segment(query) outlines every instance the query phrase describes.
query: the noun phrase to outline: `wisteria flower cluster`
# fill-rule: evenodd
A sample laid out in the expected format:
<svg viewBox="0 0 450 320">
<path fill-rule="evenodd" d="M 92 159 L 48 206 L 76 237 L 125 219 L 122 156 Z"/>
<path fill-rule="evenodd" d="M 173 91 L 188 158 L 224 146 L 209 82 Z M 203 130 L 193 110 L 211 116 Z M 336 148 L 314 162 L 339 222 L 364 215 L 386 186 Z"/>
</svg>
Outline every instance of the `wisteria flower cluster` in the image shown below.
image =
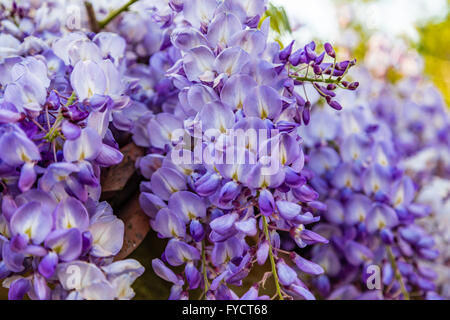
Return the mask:
<svg viewBox="0 0 450 320">
<path fill-rule="evenodd" d="M 369 110 L 362 107 L 349 108 L 339 114 L 331 114 L 318 107 L 312 116 L 312 121 L 319 119 L 325 127 L 313 126 L 305 128 L 305 143 L 310 147 L 308 167 L 316 174 L 311 183 L 320 194 L 326 195 L 323 200 L 327 206 L 323 220 L 312 229 L 332 241 L 332 246 L 314 247 L 311 253 L 313 261 L 326 266 L 326 274 L 317 279 L 317 288 L 322 296 L 334 298 L 340 297 L 351 298 L 371 296 L 375 298 L 407 298 L 411 295 L 436 296 L 434 281 L 436 275 L 432 270 L 424 265 L 421 260 L 435 260 L 439 253 L 436 249 L 434 239 L 417 224 L 416 220 L 430 214 L 427 207 L 414 202 L 416 189 L 411 179 L 396 166 L 399 157 L 393 144 L 392 133 L 387 125 L 380 124 Z M 366 282 L 371 273 L 369 268 L 374 265 L 382 266 L 383 286 L 373 291 L 367 290 Z"/>
<path fill-rule="evenodd" d="M 150 119 L 147 126 L 150 145 L 155 151 L 139 160 L 140 172 L 151 181 L 141 183 L 140 205 L 151 218 L 151 225 L 161 238 L 170 239 L 161 259 L 153 259 L 153 268 L 158 275 L 173 283 L 170 299 L 189 298 L 189 291 L 202 287 L 204 296 L 209 299 L 234 299 L 239 298 L 227 285 L 240 285 L 255 264 L 263 265 L 268 258 L 273 269 L 240 298 L 245 299 L 270 298 L 259 294 L 259 289 L 271 273 L 274 278 L 278 298 L 315 298 L 298 276 L 299 271 L 315 275 L 323 272 L 321 267 L 293 252 L 282 251 L 279 231 L 288 234 L 299 248 L 318 243 L 328 243 L 326 239 L 303 227 L 319 220 L 318 211 L 323 210 L 324 204 L 317 201 L 318 193 L 307 184 L 312 175 L 304 168 L 304 155 L 297 129 L 300 125 L 309 123 L 310 102 L 296 91 L 305 90 L 305 82 L 327 99 L 327 103 L 334 109 L 341 109 L 340 104 L 334 99 L 337 86 L 354 90 L 359 84 L 340 81 L 354 61 L 336 62 L 336 56 L 332 46 L 326 43 L 324 52 L 317 55 L 314 41 L 293 53 L 294 42 L 281 51 L 278 44 L 268 42 L 268 19 L 257 25 L 265 8 L 265 1 L 256 1 L 247 7 L 236 1 L 189 1 L 177 10 L 183 19 L 171 35 L 172 45 L 180 51 L 181 58 L 167 71 L 175 86 L 179 90 L 177 103 L 172 112 L 163 112 Z M 166 264 L 175 267 L 184 265 L 184 273 L 176 275 Z M 250 246 L 247 241 L 250 237 L 256 240 L 256 245 Z M 326 55 L 335 62 L 324 63 Z"/>
<path fill-rule="evenodd" d="M 358 77 L 363 84 L 363 89 L 349 95 L 344 100 L 346 105 L 359 106 L 361 114 L 368 113 L 369 122 L 365 121 L 359 116 L 344 116 L 348 113 L 343 113 L 340 126 L 349 128 L 353 127 L 357 128 L 357 132 L 365 132 L 361 129 L 376 124 L 379 128 L 375 133 L 377 137 L 383 132 L 382 139 L 384 144 L 388 141 L 390 152 L 390 163 L 394 163 L 397 170 L 401 170 L 413 179 L 414 183 L 409 189 L 414 190 L 413 194 L 415 203 L 429 205 L 430 214 L 423 218 L 421 216 L 416 219 L 417 231 L 422 227 L 433 236 L 436 248 L 440 250 L 440 256 L 430 262 L 422 261 L 418 265 L 436 270 L 437 274 L 430 273 L 431 280 L 436 283 L 439 287 L 429 286 L 445 297 L 448 297 L 448 251 L 447 247 L 449 238 L 448 225 L 449 214 L 448 199 L 449 189 L 447 184 L 449 163 L 448 150 L 448 133 L 449 117 L 442 99 L 436 88 L 422 77 L 416 76 L 407 76 L 396 83 L 371 76 L 367 69 L 359 68 Z M 345 159 L 342 149 L 337 149 L 342 159 Z M 329 141 L 335 139 L 329 136 L 323 138 Z M 429 293 L 431 298 L 437 298 L 433 293 Z M 322 134 L 317 131 L 312 134 L 316 135 Z M 349 211 L 344 210 L 344 215 Z M 358 124 L 363 123 L 362 128 Z"/>
<path fill-rule="evenodd" d="M 1 275 L 9 289 L 9 299 L 22 298 L 25 294 L 34 299 L 98 299 L 129 298 L 133 296 L 131 285 L 144 269 L 136 260 L 112 261 L 122 247 L 124 228 L 123 222 L 115 216 L 107 203 L 98 201 L 101 193 L 100 169 L 120 163 L 123 157 L 109 127 L 110 122 L 120 128 L 122 124 L 114 120 L 114 114 L 130 106 L 130 99 L 125 93 L 129 85 L 119 70 L 125 47 L 124 40 L 115 34 L 99 33 L 93 37 L 77 32 L 61 35 L 49 45 L 37 37 L 51 31 L 36 24 L 26 15 L 34 11 L 13 3 L 9 13 L 12 18 L 21 18 L 24 24 L 28 21 L 28 29 L 10 33 L 2 31 L 2 45 L 0 107 L 0 129 L 2 193 L 1 236 L 2 248 Z M 9 20 L 7 15 L 1 25 L 7 30 Z M 109 52 L 108 47 L 115 47 L 115 52 Z"/>
</svg>

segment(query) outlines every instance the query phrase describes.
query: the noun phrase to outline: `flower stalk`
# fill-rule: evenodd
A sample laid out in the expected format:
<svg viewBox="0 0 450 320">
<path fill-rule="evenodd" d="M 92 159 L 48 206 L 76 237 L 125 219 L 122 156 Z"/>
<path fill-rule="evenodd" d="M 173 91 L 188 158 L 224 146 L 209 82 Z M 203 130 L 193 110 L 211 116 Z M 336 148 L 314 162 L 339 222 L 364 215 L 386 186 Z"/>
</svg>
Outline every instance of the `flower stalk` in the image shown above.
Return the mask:
<svg viewBox="0 0 450 320">
<path fill-rule="evenodd" d="M 204 280 L 204 295 L 206 300 L 206 293 L 208 292 L 209 288 L 209 283 L 207 274 L 206 261 L 206 255 L 205 240 L 203 240 L 202 243 L 202 272 Z"/>
<path fill-rule="evenodd" d="M 277 273 L 276 266 L 273 254 L 273 248 L 271 242 L 268 228 L 268 224 L 267 220 L 265 216 L 262 216 L 263 220 L 264 232 L 267 242 L 268 240 L 269 246 L 269 257 L 271 265 L 272 273 L 273 275 L 276 288 L 276 295 L 278 295 L 280 300 L 284 300 L 283 296 L 281 292 L 278 275 Z"/>
<path fill-rule="evenodd" d="M 410 298 L 405 286 L 403 279 L 397 265 L 395 257 L 390 246 L 386 246 L 387 253 L 392 267 L 394 269 L 395 275 L 396 280 L 399 282 L 402 294 L 403 294 L 405 300 L 410 300 Z"/>
</svg>

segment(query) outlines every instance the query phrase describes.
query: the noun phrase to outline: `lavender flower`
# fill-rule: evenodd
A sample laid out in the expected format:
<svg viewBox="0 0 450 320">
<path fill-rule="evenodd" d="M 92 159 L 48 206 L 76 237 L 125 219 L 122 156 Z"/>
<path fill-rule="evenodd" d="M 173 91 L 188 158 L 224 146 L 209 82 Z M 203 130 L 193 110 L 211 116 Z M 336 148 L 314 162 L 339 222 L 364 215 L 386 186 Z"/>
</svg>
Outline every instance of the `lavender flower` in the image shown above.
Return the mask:
<svg viewBox="0 0 450 320">
<path fill-rule="evenodd" d="M 167 71 L 171 84 L 179 92 L 170 109 L 163 106 L 163 112 L 148 118 L 146 127 L 151 153 L 138 161 L 141 173 L 151 181 L 141 183 L 141 206 L 151 219 L 151 225 L 161 238 L 170 238 L 168 244 L 160 259 L 152 260 L 155 273 L 174 284 L 170 299 L 188 298 L 190 289 L 203 288 L 202 296 L 208 299 L 234 299 L 238 298 L 228 285 L 241 285 L 256 263 L 263 264 L 269 259 L 277 289 L 275 296 L 281 299 L 287 298 L 310 299 L 315 298 L 299 277 L 299 270 L 286 262 L 295 263 L 290 253 L 282 248 L 281 233 L 287 236 L 301 248 L 318 243 L 327 243 L 326 239 L 307 229 L 303 226 L 318 221 L 318 209 L 325 206 L 317 201 L 318 194 L 307 184 L 311 176 L 304 168 L 304 156 L 300 137 L 295 129 L 301 125 L 303 108 L 309 104 L 298 92 L 311 83 L 314 90 L 323 78 L 302 76 L 300 63 L 295 63 L 298 69 L 289 63 L 293 44 L 281 51 L 277 44 L 268 42 L 269 20 L 263 21 L 260 29 L 254 26 L 255 17 L 261 17 L 265 9 L 265 1 L 259 1 L 250 6 L 244 6 L 235 1 L 206 0 L 186 3 L 174 13 L 174 21 L 182 22 L 171 34 L 172 45 L 179 51 L 178 58 Z M 321 273 L 321 267 L 303 258 L 301 271 L 316 275 Z M 258 294 L 263 279 L 241 298 L 269 298 Z M 319 55 L 301 62 L 308 68 L 321 65 L 324 57 Z M 184 274 L 175 274 L 168 266 L 185 266 Z M 246 237 L 257 237 L 257 244 L 249 247 Z M 306 47 L 310 55 L 315 55 L 313 42 Z M 330 74 L 327 81 L 337 83 L 341 80 Z M 353 62 L 347 62 L 347 67 L 341 65 L 341 77 Z M 246 137 L 240 142 L 234 142 L 238 137 Z M 258 136 L 258 132 L 266 133 L 264 137 Z M 331 88 L 327 94 L 334 96 Z"/>
</svg>

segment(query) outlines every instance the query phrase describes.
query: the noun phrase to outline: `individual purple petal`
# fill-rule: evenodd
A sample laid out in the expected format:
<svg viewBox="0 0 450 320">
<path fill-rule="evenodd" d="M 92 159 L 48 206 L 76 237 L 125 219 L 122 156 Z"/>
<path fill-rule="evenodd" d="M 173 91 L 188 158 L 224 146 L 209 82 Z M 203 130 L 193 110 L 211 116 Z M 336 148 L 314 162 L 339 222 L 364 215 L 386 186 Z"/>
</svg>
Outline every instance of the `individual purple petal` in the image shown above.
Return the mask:
<svg viewBox="0 0 450 320">
<path fill-rule="evenodd" d="M 63 60 L 66 65 L 73 65 L 80 60 L 88 59 L 91 60 L 97 60 L 102 58 L 101 53 L 98 47 L 95 43 L 89 41 L 85 34 L 80 32 L 70 32 L 65 36 L 57 40 L 53 45 L 53 49 L 56 56 Z"/>
<path fill-rule="evenodd" d="M 250 218 L 245 220 L 236 222 L 235 225 L 236 229 L 244 233 L 248 236 L 254 236 L 257 234 L 256 219 L 254 218 Z"/>
<path fill-rule="evenodd" d="M 241 300 L 258 300 L 259 295 L 258 292 L 258 285 L 256 284 L 252 286 L 251 286 L 249 290 L 239 299 Z"/>
<path fill-rule="evenodd" d="M 253 29 L 247 29 L 236 33 L 230 40 L 230 46 L 238 46 L 245 50 L 246 52 L 255 57 L 263 53 L 266 47 L 266 37 L 261 30 Z"/>
<path fill-rule="evenodd" d="M 89 216 L 87 211 L 84 205 L 78 200 L 72 197 L 68 197 L 59 203 L 54 213 L 55 221 L 55 227 L 58 229 L 65 229 L 76 228 L 82 231 L 86 230 L 89 225 Z"/>
<path fill-rule="evenodd" d="M 250 187 L 255 188 L 274 188 L 278 187 L 283 183 L 285 179 L 284 170 L 281 170 L 279 161 L 275 158 L 270 156 L 265 156 L 260 158 L 260 161 L 255 165 L 250 165 L 250 169 L 245 179 L 245 183 Z"/>
<path fill-rule="evenodd" d="M 285 263 L 283 259 L 281 259 L 277 262 L 276 266 L 279 279 L 280 283 L 286 286 L 289 286 L 294 283 L 297 279 L 297 273 L 290 267 Z"/>
<path fill-rule="evenodd" d="M 300 186 L 302 187 L 292 189 L 293 195 L 299 200 L 303 202 L 308 202 L 316 200 L 319 196 L 317 192 L 307 185 Z"/>
<path fill-rule="evenodd" d="M 91 255 L 98 257 L 107 257 L 116 255 L 119 252 L 123 245 L 124 225 L 123 221 L 117 218 L 113 215 L 109 216 L 105 216 L 100 218 L 88 228 L 91 233 L 93 238 L 93 243 L 91 251 Z"/>
<path fill-rule="evenodd" d="M 176 171 L 172 169 L 163 167 L 158 169 L 152 176 L 150 183 L 150 186 L 154 194 L 158 196 L 163 200 L 169 200 L 170 196 L 177 191 L 181 191 L 186 189 L 186 178 Z"/>
<path fill-rule="evenodd" d="M 286 167 L 284 168 L 285 174 L 285 184 L 289 186 L 290 187 L 299 187 L 305 184 L 306 184 L 306 178 L 304 177 L 299 173 L 294 170 L 290 167 Z"/>
<path fill-rule="evenodd" d="M 234 181 L 230 181 L 225 184 L 222 187 L 219 194 L 219 201 L 224 204 L 235 199 L 239 194 L 241 191 L 241 186 Z"/>
<path fill-rule="evenodd" d="M 384 228 L 392 228 L 398 224 L 398 219 L 396 214 L 394 210 L 389 206 L 385 204 L 379 203 L 375 203 L 372 207 L 368 214 L 366 219 L 367 225 L 367 230 L 371 233 L 373 233 Z"/>
<path fill-rule="evenodd" d="M 173 285 L 171 288 L 169 298 L 168 296 L 168 300 L 182 300 L 185 293 L 183 290 L 183 286 L 181 285 Z"/>
<path fill-rule="evenodd" d="M 24 264 L 23 266 L 25 256 L 21 253 L 17 253 L 12 250 L 9 242 L 4 241 L 2 247 L 2 255 L 3 261 L 7 269 L 13 272 L 21 272 L 25 269 Z"/>
<path fill-rule="evenodd" d="M 145 269 L 137 260 L 131 259 L 121 260 L 115 261 L 110 264 L 100 267 L 106 274 L 108 279 L 112 279 L 118 277 L 124 276 L 132 281 L 132 282 L 144 273 Z"/>
<path fill-rule="evenodd" d="M 346 204 L 345 211 L 345 221 L 348 225 L 352 225 L 356 224 L 360 222 L 364 222 L 368 213 L 370 210 L 372 202 L 370 199 L 363 195 L 359 194 L 353 194 Z"/>
<path fill-rule="evenodd" d="M 200 258 L 200 253 L 197 248 L 193 247 L 186 243 L 175 239 L 171 239 L 167 245 L 164 253 L 167 261 L 170 265 L 175 266 L 179 266 L 188 261 L 199 260 Z"/>
<path fill-rule="evenodd" d="M 182 128 L 182 122 L 177 118 L 173 115 L 168 113 L 159 113 L 156 117 L 152 118 L 148 124 L 148 134 L 150 138 L 151 145 L 157 148 L 163 149 L 165 145 L 171 145 L 172 141 L 172 137 L 176 130 Z"/>
<path fill-rule="evenodd" d="M 215 70 L 220 74 L 225 74 L 230 77 L 231 76 L 237 74 L 241 71 L 243 67 L 250 59 L 248 53 L 238 47 L 234 47 L 223 50 L 216 59 L 214 65 Z"/>
<path fill-rule="evenodd" d="M 388 245 L 392 245 L 394 242 L 394 236 L 393 232 L 390 229 L 384 228 L 382 230 L 381 228 L 380 235 L 381 239 L 384 243 Z"/>
<path fill-rule="evenodd" d="M 362 178 L 363 189 L 366 195 L 370 195 L 375 194 L 378 192 L 387 192 L 389 187 L 389 177 L 388 173 L 385 168 L 379 165 L 370 166 L 366 171 L 364 171 Z"/>
<path fill-rule="evenodd" d="M 241 74 L 237 74 L 230 77 L 226 82 L 220 93 L 221 100 L 228 105 L 232 106 L 233 110 L 238 110 L 243 108 L 244 101 L 246 97 L 251 90 L 257 86 L 256 82 L 251 76 Z"/>
<path fill-rule="evenodd" d="M 183 15 L 186 21 L 188 21 L 194 28 L 199 28 L 203 25 L 208 25 L 213 16 L 215 11 L 217 8 L 217 1 L 213 0 L 193 0 L 191 1 L 185 1 L 183 4 Z"/>
<path fill-rule="evenodd" d="M 80 135 L 81 134 L 81 130 L 80 127 L 74 124 L 67 120 L 63 120 L 61 127 L 61 130 L 65 138 L 69 140 L 73 140 L 77 139 Z"/>
<path fill-rule="evenodd" d="M 425 259 L 428 260 L 432 261 L 438 258 L 440 252 L 436 249 L 422 248 L 418 250 L 420 256 Z"/>
<path fill-rule="evenodd" d="M 17 252 L 23 252 L 26 247 L 27 247 L 28 243 L 28 236 L 21 234 L 17 234 L 11 238 L 10 243 L 10 247 L 12 251 Z"/>
<path fill-rule="evenodd" d="M 341 154 L 342 158 L 345 162 L 360 161 L 365 161 L 369 154 L 369 145 L 367 140 L 365 137 L 355 133 L 354 133 L 345 138 L 341 146 Z"/>
<path fill-rule="evenodd" d="M 0 137 L 0 147 L 4 150 L 9 150 L 9 152 L 3 152 L 0 157 L 6 164 L 13 166 L 17 166 L 22 164 L 26 162 L 36 161 L 41 159 L 40 153 L 36 145 L 28 138 L 24 132 L 17 127 L 8 127 L 8 131 L 3 133 Z"/>
<path fill-rule="evenodd" d="M 260 196 L 259 194 L 258 202 L 259 208 L 262 214 L 266 216 L 269 216 L 274 212 L 275 208 L 275 203 L 273 195 L 269 190 L 265 189 L 264 189 L 260 191 Z"/>
<path fill-rule="evenodd" d="M 199 118 L 202 123 L 203 130 L 216 129 L 223 133 L 232 128 L 235 122 L 235 117 L 233 112 L 230 107 L 225 105 L 219 101 L 215 101 L 207 104 L 203 107 L 198 115 Z"/>
<path fill-rule="evenodd" d="M 35 77 L 28 73 L 22 76 L 14 82 L 7 85 L 4 94 L 4 100 L 13 103 L 18 110 L 22 112 L 26 110 L 33 113 L 37 113 L 41 111 L 46 99 L 47 91 L 44 85 Z"/>
<path fill-rule="evenodd" d="M 272 119 L 276 118 L 281 112 L 282 102 L 280 96 L 277 91 L 272 88 L 264 85 L 253 88 L 245 99 L 243 104 L 243 108 L 245 115 L 250 117 L 254 116 L 263 119 L 267 118 Z"/>
<path fill-rule="evenodd" d="M 285 61 L 288 59 L 292 52 L 293 44 L 294 46 L 294 41 L 291 41 L 289 45 L 284 48 L 284 49 L 280 51 L 279 56 L 280 60 Z"/>
<path fill-rule="evenodd" d="M 197 218 L 204 218 L 206 215 L 206 207 L 202 199 L 194 193 L 186 191 L 180 191 L 171 195 L 168 203 L 168 207 L 172 212 L 178 216 L 178 218 L 187 223 L 189 220 Z"/>
<path fill-rule="evenodd" d="M 201 222 L 197 220 L 192 220 L 189 227 L 192 238 L 197 242 L 202 241 L 205 235 L 205 231 L 203 226 Z"/>
<path fill-rule="evenodd" d="M 215 56 L 209 48 L 205 46 L 198 46 L 188 51 L 183 58 L 183 67 L 187 77 L 191 81 L 197 81 L 212 82 L 215 78 L 213 70 L 214 70 L 214 64 Z"/>
<path fill-rule="evenodd" d="M 18 185 L 19 189 L 23 192 L 28 191 L 33 185 L 36 180 L 36 174 L 33 163 L 25 163 L 22 167 L 20 174 Z"/>
<path fill-rule="evenodd" d="M 95 161 L 98 165 L 102 166 L 107 167 L 119 164 L 123 159 L 123 154 L 117 149 L 112 147 L 105 144 L 102 144 L 102 145 L 96 158 Z"/>
<path fill-rule="evenodd" d="M 239 215 L 235 213 L 229 213 L 231 214 L 226 214 L 222 216 L 211 221 L 210 224 L 211 229 L 220 234 L 225 234 L 232 228 L 233 228 L 235 223 L 239 217 Z"/>
<path fill-rule="evenodd" d="M 276 203 L 277 208 L 280 215 L 282 217 L 287 220 L 292 220 L 296 218 L 301 212 L 302 208 L 301 206 L 295 203 L 288 201 L 279 200 Z"/>
<path fill-rule="evenodd" d="M 311 261 L 310 261 L 295 253 L 291 253 L 291 259 L 297 266 L 300 270 L 306 273 L 314 275 L 319 275 L 324 273 L 324 269 L 319 265 Z"/>
<path fill-rule="evenodd" d="M 181 286 L 184 284 L 183 280 L 177 277 L 177 276 L 174 272 L 164 265 L 164 264 L 161 260 L 156 258 L 152 260 L 152 267 L 154 272 L 160 277 L 165 280 Z"/>
<path fill-rule="evenodd" d="M 191 261 L 186 264 L 185 270 L 185 274 L 189 288 L 189 289 L 193 290 L 197 288 L 198 288 L 202 279 L 202 275 L 194 265 L 192 261 Z"/>
<path fill-rule="evenodd" d="M 12 196 L 8 195 L 3 195 L 2 200 L 1 207 L 1 211 L 5 219 L 9 221 L 17 208 L 17 205 Z"/>
<path fill-rule="evenodd" d="M 292 284 L 290 287 L 290 291 L 291 290 L 300 296 L 307 300 L 316 300 L 316 299 L 312 293 L 307 289 L 302 286 L 296 284 Z"/>
<path fill-rule="evenodd" d="M 83 100 L 91 98 L 95 94 L 103 95 L 106 91 L 107 85 L 107 80 L 104 72 L 98 63 L 90 60 L 85 61 L 80 61 L 76 63 L 70 77 L 71 86 L 74 89 L 79 100 Z"/>
<path fill-rule="evenodd" d="M 53 220 L 50 212 L 43 211 L 40 203 L 33 201 L 28 203 L 27 203 L 18 208 L 11 219 L 11 230 L 14 235 L 19 233 L 27 236 L 34 244 L 38 244 L 42 243 L 50 231 L 53 225 Z"/>
<path fill-rule="evenodd" d="M 215 243 L 211 256 L 212 263 L 216 266 L 219 266 L 226 262 L 229 258 L 231 260 L 237 257 L 241 257 L 243 252 L 242 240 L 235 237 L 232 237 L 223 242 Z"/>
<path fill-rule="evenodd" d="M 303 225 L 309 224 L 320 221 L 320 216 L 313 216 L 312 213 L 308 212 L 304 213 L 297 216 L 296 216 L 293 221 L 298 224 L 305 224 Z"/>
<path fill-rule="evenodd" d="M 154 218 L 157 212 L 161 209 L 167 206 L 165 202 L 155 195 L 147 192 L 142 192 L 139 196 L 139 202 L 140 206 L 142 209 L 149 217 Z"/>
<path fill-rule="evenodd" d="M 403 207 L 407 206 L 413 201 L 415 194 L 415 189 L 412 180 L 406 176 L 401 179 L 396 181 L 393 185 L 390 194 L 391 203 L 394 208 Z"/>
<path fill-rule="evenodd" d="M 303 230 L 302 230 L 300 234 L 300 238 L 307 244 L 313 244 L 318 243 L 327 244 L 329 241 L 325 238 L 318 234 L 310 230 L 305 229 Z"/>
<path fill-rule="evenodd" d="M 99 47 L 102 53 L 103 57 L 109 56 L 114 59 L 114 62 L 118 62 L 125 54 L 126 42 L 124 38 L 115 33 L 109 32 L 101 32 L 96 34 L 93 40 Z"/>
<path fill-rule="evenodd" d="M 45 277 L 45 278 L 49 278 L 52 277 L 56 270 L 56 269 L 58 262 L 58 257 L 57 253 L 53 252 L 49 252 L 40 262 L 38 267 L 39 273 Z"/>
<path fill-rule="evenodd" d="M 156 170 L 162 166 L 162 161 L 163 163 L 164 158 L 162 155 L 156 154 L 148 154 L 138 160 L 138 165 L 141 173 L 145 178 L 150 179 L 152 175 Z"/>
<path fill-rule="evenodd" d="M 73 140 L 68 140 L 65 142 L 63 151 L 65 160 L 71 162 L 75 161 L 88 160 L 93 160 L 99 155 L 102 144 L 101 139 L 99 135 L 94 129 L 87 127 L 81 131 L 80 135 L 77 139 Z"/>
<path fill-rule="evenodd" d="M 180 50 L 187 51 L 195 47 L 202 45 L 207 45 L 207 41 L 204 35 L 194 28 L 190 27 L 184 27 L 182 28 L 177 28 L 173 30 L 171 34 L 171 38 L 172 44 Z"/>
<path fill-rule="evenodd" d="M 329 295 L 327 299 L 332 300 L 353 300 L 357 298 L 360 294 L 359 290 L 353 285 L 352 284 L 348 284 L 348 285 L 341 286 L 336 289 Z"/>
<path fill-rule="evenodd" d="M 79 230 L 75 228 L 63 230 L 56 230 L 49 234 L 45 241 L 45 245 L 49 248 L 56 252 L 61 260 L 65 262 L 70 261 L 77 259 L 80 255 L 82 250 L 82 238 L 81 234 Z"/>
<path fill-rule="evenodd" d="M 51 296 L 51 290 L 47 284 L 47 280 L 45 278 L 38 274 L 34 274 L 33 279 L 33 294 L 35 295 L 38 300 L 50 300 Z"/>
<path fill-rule="evenodd" d="M 266 240 L 259 245 L 256 255 L 257 257 L 257 261 L 259 265 L 263 265 L 266 261 L 268 257 L 270 248 L 269 244 L 270 243 Z"/>
<path fill-rule="evenodd" d="M 333 186 L 340 189 L 344 188 L 348 188 L 352 190 L 360 190 L 360 181 L 361 177 L 355 173 L 355 168 L 349 163 L 340 163 L 334 171 L 332 175 L 331 182 Z"/>
<path fill-rule="evenodd" d="M 344 222 L 345 218 L 344 212 L 344 208 L 340 202 L 334 199 L 327 199 L 325 202 L 327 209 L 323 214 L 326 219 L 330 222 L 336 225 L 342 224 Z"/>
<path fill-rule="evenodd" d="M 242 30 L 242 26 L 240 21 L 233 13 L 229 12 L 223 12 L 215 16 L 208 28 L 207 37 L 210 46 L 214 48 L 218 46 L 222 48 L 226 48 L 229 44 L 231 38 L 238 32 Z"/>
<path fill-rule="evenodd" d="M 294 136 L 287 134 L 280 134 L 275 137 L 275 139 L 279 139 L 279 144 L 275 150 L 279 152 L 279 161 L 281 165 L 286 166 L 291 165 L 295 161 L 302 157 L 302 151 L 298 142 Z"/>
<path fill-rule="evenodd" d="M 39 180 L 39 187 L 44 191 L 49 192 L 58 182 L 66 180 L 71 173 L 75 172 L 79 172 L 80 168 L 76 165 L 71 163 L 63 162 L 58 163 L 53 163 L 48 166 L 46 171 L 43 176 Z"/>
<path fill-rule="evenodd" d="M 345 251 L 345 256 L 351 265 L 358 266 L 366 262 L 371 260 L 374 256 L 371 250 L 365 246 L 361 244 L 354 241 L 350 241 L 346 246 Z"/>
<path fill-rule="evenodd" d="M 186 103 L 182 105 L 184 109 L 194 110 L 195 114 L 202 109 L 204 105 L 219 99 L 217 93 L 210 87 L 206 86 L 202 84 L 194 84 L 186 91 Z M 180 94 L 182 95 L 183 91 Z"/>
<path fill-rule="evenodd" d="M 214 173 L 207 173 L 200 178 L 200 179 L 195 182 L 195 190 L 200 196 L 204 196 L 205 197 L 213 195 L 217 190 L 219 186 L 222 179 L 221 178 L 218 174 Z"/>
<path fill-rule="evenodd" d="M 186 233 L 186 229 L 185 225 L 178 215 L 176 215 L 166 208 L 162 208 L 164 209 L 159 210 L 154 220 L 151 221 L 152 228 L 157 232 L 159 237 L 164 238 L 171 238 L 175 237 L 184 238 Z"/>
<path fill-rule="evenodd" d="M 11 300 L 21 300 L 24 298 L 25 294 L 27 294 L 31 288 L 31 283 L 29 279 L 23 278 L 19 278 L 11 283 L 8 294 L 8 299 Z"/>
<path fill-rule="evenodd" d="M 1 102 L 0 103 L 0 122 L 1 124 L 12 123 L 18 122 L 24 118 L 24 115 L 20 114 L 17 109 L 12 102 L 3 101 Z"/>
<path fill-rule="evenodd" d="M 337 58 L 336 57 L 335 51 L 331 44 L 327 42 L 327 43 L 324 44 L 324 48 L 327 54 L 328 55 L 333 58 Z"/>
</svg>

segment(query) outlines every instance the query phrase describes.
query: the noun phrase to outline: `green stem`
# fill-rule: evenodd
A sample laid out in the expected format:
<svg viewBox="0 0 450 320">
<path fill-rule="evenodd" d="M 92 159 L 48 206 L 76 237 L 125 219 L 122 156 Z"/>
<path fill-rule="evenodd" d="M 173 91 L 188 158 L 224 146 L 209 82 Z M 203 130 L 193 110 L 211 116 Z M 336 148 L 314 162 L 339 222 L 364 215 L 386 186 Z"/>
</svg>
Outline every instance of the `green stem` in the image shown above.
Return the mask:
<svg viewBox="0 0 450 320">
<path fill-rule="evenodd" d="M 276 287 L 276 292 L 280 299 L 280 300 L 284 300 L 283 296 L 281 292 L 278 275 L 277 273 L 276 266 L 273 254 L 273 250 L 271 242 L 269 233 L 268 224 L 265 216 L 263 216 L 264 233 L 267 241 L 268 241 L 269 245 L 269 257 L 271 265 L 272 272 L 274 279 Z"/>
<path fill-rule="evenodd" d="M 115 10 L 111 11 L 107 17 L 103 20 L 98 22 L 98 27 L 99 25 L 100 30 L 103 29 L 114 19 L 121 13 L 128 10 L 129 7 L 133 4 L 139 0 L 129 0 L 128 2 L 121 7 Z"/>
<path fill-rule="evenodd" d="M 320 78 L 316 78 L 306 77 L 308 76 L 303 77 L 291 75 L 291 77 L 295 79 L 296 80 L 303 82 L 307 82 L 318 83 L 316 82 L 328 83 L 339 84 L 341 80 L 341 77 L 336 79 L 330 79 L 324 78 L 326 79 Z"/>
<path fill-rule="evenodd" d="M 203 240 L 202 243 L 202 271 L 204 279 L 204 290 L 205 300 L 206 298 L 206 294 L 209 289 L 209 283 L 207 275 L 206 262 L 206 255 L 205 244 L 205 240 Z"/>
<path fill-rule="evenodd" d="M 403 279 L 399 270 L 398 267 L 395 257 L 390 246 L 386 246 L 386 248 L 391 265 L 394 270 L 396 280 L 400 283 L 401 291 L 403 295 L 405 300 L 410 300 L 409 294 L 408 293 L 406 289 L 404 284 Z"/>
</svg>

